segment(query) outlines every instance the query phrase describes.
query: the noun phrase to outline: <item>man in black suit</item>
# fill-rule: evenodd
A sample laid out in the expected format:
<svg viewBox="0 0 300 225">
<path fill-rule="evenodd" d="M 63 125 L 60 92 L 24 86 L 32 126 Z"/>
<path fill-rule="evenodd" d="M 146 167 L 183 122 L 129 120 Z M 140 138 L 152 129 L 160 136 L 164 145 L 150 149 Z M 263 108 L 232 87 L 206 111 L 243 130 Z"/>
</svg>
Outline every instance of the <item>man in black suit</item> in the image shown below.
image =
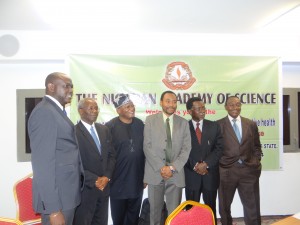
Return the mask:
<svg viewBox="0 0 300 225">
<path fill-rule="evenodd" d="M 107 225 L 108 221 L 108 214 L 109 184 L 115 165 L 115 152 L 112 143 L 112 139 L 109 130 L 106 126 L 96 123 L 99 112 L 97 102 L 91 98 L 86 98 L 79 101 L 78 106 L 78 111 L 82 120 L 76 125 L 76 133 L 79 145 L 79 148 L 85 174 L 85 187 L 82 193 L 81 199 L 81 203 L 75 211 L 74 225 Z"/>
<path fill-rule="evenodd" d="M 219 184 L 219 160 L 222 155 L 222 137 L 220 128 L 217 123 L 205 119 L 205 105 L 200 98 L 194 97 L 188 100 L 186 104 L 187 109 L 192 118 L 189 122 L 191 137 L 192 148 L 187 162 L 184 168 L 185 170 L 185 178 L 186 186 L 185 188 L 186 200 L 191 200 L 199 202 L 201 194 L 202 192 L 204 203 L 211 207 L 216 221 L 216 203 L 217 191 Z"/>
</svg>

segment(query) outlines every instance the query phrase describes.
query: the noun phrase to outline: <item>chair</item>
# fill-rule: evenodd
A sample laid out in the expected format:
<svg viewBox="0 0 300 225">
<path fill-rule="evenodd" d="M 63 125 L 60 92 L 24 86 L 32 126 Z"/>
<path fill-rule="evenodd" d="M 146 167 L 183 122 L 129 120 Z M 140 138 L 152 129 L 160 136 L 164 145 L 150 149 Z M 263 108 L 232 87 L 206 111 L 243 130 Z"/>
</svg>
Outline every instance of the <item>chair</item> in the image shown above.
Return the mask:
<svg viewBox="0 0 300 225">
<path fill-rule="evenodd" d="M 12 219 L 6 218 L 4 218 L 0 217 L 0 225 L 22 225 L 22 223 L 20 221 Z"/>
<path fill-rule="evenodd" d="M 194 201 L 185 201 L 178 206 L 167 218 L 165 225 L 215 225 L 215 222 L 214 215 L 210 207 L 204 204 L 199 203 Z M 187 209 L 186 210 L 186 206 L 191 206 L 189 205 L 193 206 L 191 208 Z"/>
<path fill-rule="evenodd" d="M 35 213 L 33 209 L 32 198 L 32 173 L 22 179 L 16 182 L 13 189 L 16 204 L 17 212 L 17 220 L 21 221 L 22 223 L 27 225 L 32 224 L 41 224 L 41 217 L 39 214 Z"/>
</svg>

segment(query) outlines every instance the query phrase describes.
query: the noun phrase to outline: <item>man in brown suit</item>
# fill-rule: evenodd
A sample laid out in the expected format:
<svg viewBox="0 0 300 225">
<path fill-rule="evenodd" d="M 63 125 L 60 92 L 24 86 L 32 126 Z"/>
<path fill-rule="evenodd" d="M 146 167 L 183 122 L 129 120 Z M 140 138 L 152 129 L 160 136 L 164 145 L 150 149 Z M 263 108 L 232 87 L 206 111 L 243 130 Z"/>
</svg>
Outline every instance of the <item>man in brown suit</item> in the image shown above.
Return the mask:
<svg viewBox="0 0 300 225">
<path fill-rule="evenodd" d="M 220 175 L 219 198 L 219 208 L 222 225 L 232 225 L 231 206 L 236 189 L 237 189 L 243 206 L 245 225 L 261 225 L 260 212 L 259 179 L 261 172 L 261 165 L 260 161 L 262 156 L 261 145 L 258 130 L 256 123 L 246 118 L 240 116 L 241 108 L 241 103 L 239 98 L 235 96 L 231 96 L 226 100 L 225 107 L 229 115 L 218 121 L 220 125 L 223 137 L 224 146 L 223 151 L 223 155 L 220 160 Z"/>
</svg>

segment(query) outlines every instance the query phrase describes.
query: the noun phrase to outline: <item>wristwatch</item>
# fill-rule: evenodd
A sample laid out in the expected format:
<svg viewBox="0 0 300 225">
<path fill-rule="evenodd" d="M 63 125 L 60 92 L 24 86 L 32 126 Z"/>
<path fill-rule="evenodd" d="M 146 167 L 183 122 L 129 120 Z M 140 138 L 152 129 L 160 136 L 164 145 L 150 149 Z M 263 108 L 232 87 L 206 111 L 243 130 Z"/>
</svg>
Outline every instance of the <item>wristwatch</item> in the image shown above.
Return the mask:
<svg viewBox="0 0 300 225">
<path fill-rule="evenodd" d="M 173 166 L 169 166 L 170 169 L 173 175 L 175 172 L 175 170 Z"/>
</svg>

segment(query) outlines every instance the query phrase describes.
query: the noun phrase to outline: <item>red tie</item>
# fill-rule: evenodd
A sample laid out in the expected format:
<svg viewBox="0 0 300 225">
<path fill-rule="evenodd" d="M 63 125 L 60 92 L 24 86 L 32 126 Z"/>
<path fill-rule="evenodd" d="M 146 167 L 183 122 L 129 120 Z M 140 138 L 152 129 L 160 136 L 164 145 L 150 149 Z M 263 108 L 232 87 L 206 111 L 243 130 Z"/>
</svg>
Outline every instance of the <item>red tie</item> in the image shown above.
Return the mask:
<svg viewBox="0 0 300 225">
<path fill-rule="evenodd" d="M 195 125 L 197 126 L 195 130 L 198 141 L 199 144 L 201 144 L 201 135 L 202 137 L 201 131 L 199 127 L 200 123 L 199 122 Z"/>
</svg>

